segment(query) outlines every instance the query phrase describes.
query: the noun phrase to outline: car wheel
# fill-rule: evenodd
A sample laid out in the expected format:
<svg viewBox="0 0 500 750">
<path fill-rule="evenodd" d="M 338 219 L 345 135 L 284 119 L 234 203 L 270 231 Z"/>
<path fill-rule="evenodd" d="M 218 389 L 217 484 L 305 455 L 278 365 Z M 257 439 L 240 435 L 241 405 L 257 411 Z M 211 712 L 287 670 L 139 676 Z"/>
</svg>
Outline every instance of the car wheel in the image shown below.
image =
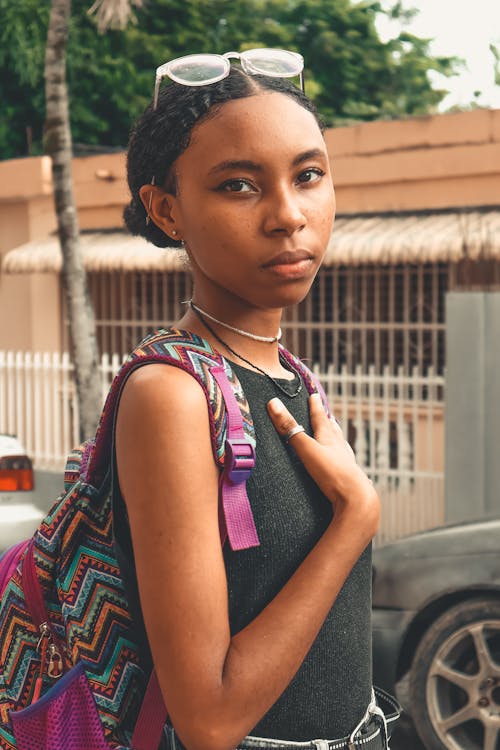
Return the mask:
<svg viewBox="0 0 500 750">
<path fill-rule="evenodd" d="M 410 673 L 410 697 L 412 717 L 417 730 L 427 750 L 500 750 L 500 598 L 482 598 L 464 602 L 451 608 L 437 619 L 425 634 L 415 654 Z"/>
</svg>

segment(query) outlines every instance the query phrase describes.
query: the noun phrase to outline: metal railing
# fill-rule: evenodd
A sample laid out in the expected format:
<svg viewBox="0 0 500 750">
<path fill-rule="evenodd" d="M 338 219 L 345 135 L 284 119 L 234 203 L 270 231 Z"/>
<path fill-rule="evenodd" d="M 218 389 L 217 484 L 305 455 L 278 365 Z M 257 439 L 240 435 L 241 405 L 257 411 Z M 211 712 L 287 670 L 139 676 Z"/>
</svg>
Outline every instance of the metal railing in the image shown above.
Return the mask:
<svg viewBox="0 0 500 750">
<path fill-rule="evenodd" d="M 37 469 L 52 471 L 63 471 L 68 452 L 79 443 L 79 417 L 74 375 L 74 366 L 68 353 L 0 352 L 0 432 L 17 435 Z M 100 363 L 101 391 L 103 404 L 113 376 L 118 370 L 123 358 L 118 355 L 103 354 Z"/>
<path fill-rule="evenodd" d="M 441 524 L 444 520 L 444 376 L 436 375 L 431 367 L 422 375 L 415 366 L 409 375 L 400 367 L 395 375 L 387 365 L 379 374 L 373 365 L 365 372 L 359 365 L 352 373 L 345 366 L 338 370 L 331 365 L 326 373 L 316 372 L 326 391 L 330 407 L 338 420 L 361 465 L 375 484 L 382 502 L 383 514 L 378 540 L 385 541 L 413 532 Z"/>
</svg>

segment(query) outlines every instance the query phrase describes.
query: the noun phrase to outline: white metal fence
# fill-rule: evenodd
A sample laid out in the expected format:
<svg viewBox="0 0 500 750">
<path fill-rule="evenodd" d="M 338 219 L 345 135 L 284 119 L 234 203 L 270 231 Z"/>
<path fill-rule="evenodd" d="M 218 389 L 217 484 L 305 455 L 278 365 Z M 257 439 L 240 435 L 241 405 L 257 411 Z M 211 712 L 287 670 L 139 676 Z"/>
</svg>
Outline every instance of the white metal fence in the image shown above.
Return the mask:
<svg viewBox="0 0 500 750">
<path fill-rule="evenodd" d="M 393 375 L 387 365 L 380 375 L 372 365 L 366 372 L 359 366 L 351 373 L 346 366 L 337 371 L 332 365 L 326 373 L 317 373 L 325 388 L 331 410 L 337 418 L 360 463 L 375 484 L 380 495 L 383 509 L 381 526 L 378 536 L 379 541 L 387 541 L 409 533 L 441 524 L 444 520 L 444 376 L 435 375 L 431 367 L 423 376 L 415 366 L 410 375 L 405 374 L 402 367 Z"/>
<path fill-rule="evenodd" d="M 37 469 L 60 471 L 64 468 L 67 453 L 79 443 L 79 415 L 73 374 L 74 367 L 67 352 L 61 353 L 0 352 L 0 431 L 18 436 Z M 101 358 L 100 367 L 102 402 L 103 404 L 112 378 L 119 368 L 122 358 L 118 355 L 103 354 Z"/>
<path fill-rule="evenodd" d="M 383 541 L 442 523 L 444 516 L 444 426 L 443 422 L 444 378 L 430 369 L 422 376 L 415 367 L 409 376 L 401 368 L 393 375 L 388 367 L 378 374 L 373 366 L 364 370 L 359 366 L 350 372 L 345 365 L 340 371 L 331 366 L 327 372 L 317 372 L 326 390 L 330 404 L 359 460 L 377 487 L 383 503 L 383 520 L 378 540 Z M 78 443 L 78 410 L 73 375 L 73 366 L 67 353 L 18 353 L 0 351 L 0 431 L 18 435 L 38 469 L 61 471 L 68 451 Z M 105 355 L 101 357 L 100 370 L 103 402 L 111 380 L 121 363 L 121 355 Z"/>
</svg>

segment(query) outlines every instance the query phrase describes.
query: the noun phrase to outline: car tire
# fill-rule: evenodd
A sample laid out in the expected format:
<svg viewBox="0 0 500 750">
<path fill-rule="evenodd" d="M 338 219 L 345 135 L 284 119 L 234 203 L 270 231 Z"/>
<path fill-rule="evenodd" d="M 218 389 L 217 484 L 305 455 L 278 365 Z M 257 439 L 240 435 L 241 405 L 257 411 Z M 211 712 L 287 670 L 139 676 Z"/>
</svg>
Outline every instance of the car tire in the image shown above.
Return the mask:
<svg viewBox="0 0 500 750">
<path fill-rule="evenodd" d="M 425 633 L 415 653 L 410 674 L 410 701 L 412 718 L 419 735 L 427 750 L 500 750 L 500 598 L 485 597 L 463 602 L 452 607 L 439 617 Z"/>
</svg>

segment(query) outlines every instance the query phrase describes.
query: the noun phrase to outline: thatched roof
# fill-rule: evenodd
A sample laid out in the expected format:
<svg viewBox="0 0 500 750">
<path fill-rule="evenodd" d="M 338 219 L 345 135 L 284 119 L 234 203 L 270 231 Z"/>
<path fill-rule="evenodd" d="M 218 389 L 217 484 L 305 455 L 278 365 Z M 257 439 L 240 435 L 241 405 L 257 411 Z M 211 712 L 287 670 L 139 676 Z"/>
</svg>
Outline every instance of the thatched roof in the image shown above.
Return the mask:
<svg viewBox="0 0 500 750">
<path fill-rule="evenodd" d="M 340 218 L 336 221 L 325 259 L 326 265 L 354 265 L 370 263 L 380 264 L 405 263 L 456 262 L 467 258 L 472 260 L 487 259 L 500 259 L 500 208 L 486 211 L 450 212 L 419 214 L 349 217 Z"/>
<path fill-rule="evenodd" d="M 112 232 L 108 231 L 85 232 L 81 233 L 81 243 L 85 268 L 90 272 L 107 271 L 146 271 L 153 270 L 168 271 L 183 270 L 186 262 L 185 254 L 181 250 L 170 248 L 158 248 L 140 237 L 135 237 L 123 231 L 117 230 Z M 33 273 L 60 272 L 62 267 L 62 256 L 58 239 L 55 235 L 41 240 L 34 240 L 9 251 L 3 258 L 2 271 L 6 273 Z"/>
<path fill-rule="evenodd" d="M 464 259 L 500 259 L 500 208 L 465 212 L 453 211 L 426 214 L 342 216 L 337 217 L 325 259 L 325 266 L 346 265 L 443 262 L 457 262 Z M 170 248 L 159 249 L 142 239 L 118 230 L 112 232 L 108 231 L 84 232 L 81 237 L 85 267 L 89 271 L 172 271 L 185 269 L 184 252 Z M 8 273 L 59 272 L 63 263 L 57 237 L 52 237 L 27 243 L 8 252 L 2 261 L 2 271 Z"/>
</svg>

